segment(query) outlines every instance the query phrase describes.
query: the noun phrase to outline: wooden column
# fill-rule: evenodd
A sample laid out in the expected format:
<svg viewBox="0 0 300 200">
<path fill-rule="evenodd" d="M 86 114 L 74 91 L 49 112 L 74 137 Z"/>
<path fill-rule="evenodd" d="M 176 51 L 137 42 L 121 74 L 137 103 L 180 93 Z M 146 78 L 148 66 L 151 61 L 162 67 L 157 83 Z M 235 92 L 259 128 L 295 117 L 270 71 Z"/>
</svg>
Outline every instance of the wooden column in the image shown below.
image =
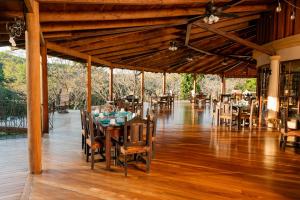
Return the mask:
<svg viewBox="0 0 300 200">
<path fill-rule="evenodd" d="M 41 45 L 41 50 L 42 68 L 42 115 L 43 113 L 42 120 L 42 129 L 43 133 L 49 133 L 49 119 L 48 100 L 48 82 L 47 59 L 47 44 L 45 41 L 45 43 L 42 47 Z"/>
<path fill-rule="evenodd" d="M 144 71 L 142 71 L 141 74 L 141 100 L 143 104 L 144 101 Z"/>
<path fill-rule="evenodd" d="M 113 101 L 113 68 L 110 68 L 109 79 L 109 100 L 112 101 Z"/>
<path fill-rule="evenodd" d="M 268 93 L 268 100 L 267 104 L 268 114 L 268 119 L 272 119 L 277 118 L 277 115 L 279 111 L 279 82 L 280 62 L 280 56 L 278 55 L 274 56 L 271 56 L 270 59 L 271 61 L 270 66 L 271 70 L 271 74 L 269 78 Z"/>
<path fill-rule="evenodd" d="M 28 138 L 29 167 L 30 173 L 35 174 L 40 174 L 42 171 L 42 164 L 41 159 L 42 155 L 41 148 L 41 139 L 42 133 L 41 126 L 42 128 L 41 119 L 41 78 L 40 55 L 40 35 L 39 12 L 39 6 L 38 1 L 34 0 L 32 1 L 33 13 L 26 13 L 27 32 L 25 33 L 26 41 L 26 65 L 27 87 L 27 122 L 28 132 L 27 130 Z"/>
<path fill-rule="evenodd" d="M 197 75 L 195 72 L 193 75 L 193 89 L 196 95 L 196 83 Z"/>
<path fill-rule="evenodd" d="M 167 94 L 166 93 L 166 72 L 164 72 L 163 75 L 163 95 Z"/>
<path fill-rule="evenodd" d="M 91 112 L 91 56 L 88 56 L 87 63 L 87 102 L 86 104 L 88 113 L 89 112 Z"/>
<path fill-rule="evenodd" d="M 222 80 L 221 87 L 221 94 L 226 94 L 226 79 L 224 75 L 222 76 L 221 77 L 221 82 Z"/>
</svg>

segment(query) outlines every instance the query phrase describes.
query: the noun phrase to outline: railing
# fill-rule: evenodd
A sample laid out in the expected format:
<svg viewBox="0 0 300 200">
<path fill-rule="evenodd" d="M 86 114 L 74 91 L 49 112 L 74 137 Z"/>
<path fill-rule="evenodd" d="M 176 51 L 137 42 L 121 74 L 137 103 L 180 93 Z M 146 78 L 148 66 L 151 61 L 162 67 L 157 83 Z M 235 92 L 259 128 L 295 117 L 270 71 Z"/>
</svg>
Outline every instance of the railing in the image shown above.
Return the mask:
<svg viewBox="0 0 300 200">
<path fill-rule="evenodd" d="M 0 100 L 0 130 L 9 131 L 18 131 L 16 132 L 22 131 L 26 131 L 27 127 L 27 117 L 26 119 L 27 113 L 26 102 L 23 100 Z"/>
</svg>

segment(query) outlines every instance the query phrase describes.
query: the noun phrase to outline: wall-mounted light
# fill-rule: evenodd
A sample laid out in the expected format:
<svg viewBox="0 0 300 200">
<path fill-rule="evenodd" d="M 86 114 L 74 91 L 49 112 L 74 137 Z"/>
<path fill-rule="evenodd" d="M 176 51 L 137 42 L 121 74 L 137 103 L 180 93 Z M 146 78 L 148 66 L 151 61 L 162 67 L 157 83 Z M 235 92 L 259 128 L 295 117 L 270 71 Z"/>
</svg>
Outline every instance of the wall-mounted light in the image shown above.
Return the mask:
<svg viewBox="0 0 300 200">
<path fill-rule="evenodd" d="M 278 0 L 278 4 L 276 8 L 276 12 L 279 12 L 277 13 L 281 12 L 282 8 L 281 7 L 280 1 Z"/>
<path fill-rule="evenodd" d="M 20 37 L 22 36 L 25 30 L 25 24 L 24 20 L 15 18 L 13 22 L 9 22 L 6 24 L 6 28 L 8 32 L 9 36 L 9 41 L 12 47 L 16 47 L 16 45 L 15 38 Z"/>
<path fill-rule="evenodd" d="M 291 20 L 295 20 L 296 16 L 295 15 L 295 8 L 292 12 L 292 13 L 290 17 Z"/>
</svg>

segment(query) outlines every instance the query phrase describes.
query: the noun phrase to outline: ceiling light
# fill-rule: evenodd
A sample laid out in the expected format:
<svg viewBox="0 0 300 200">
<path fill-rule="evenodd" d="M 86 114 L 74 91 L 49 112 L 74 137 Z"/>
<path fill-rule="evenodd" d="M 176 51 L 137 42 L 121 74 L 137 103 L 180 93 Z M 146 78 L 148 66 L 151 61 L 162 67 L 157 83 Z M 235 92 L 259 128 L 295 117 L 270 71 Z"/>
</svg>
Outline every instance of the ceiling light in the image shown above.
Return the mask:
<svg viewBox="0 0 300 200">
<path fill-rule="evenodd" d="M 171 41 L 170 44 L 169 48 L 167 48 L 171 51 L 175 51 L 179 49 L 178 48 L 175 41 Z"/>
<path fill-rule="evenodd" d="M 9 41 L 10 42 L 12 47 L 16 47 L 16 43 L 13 37 L 10 36 Z"/>
<path fill-rule="evenodd" d="M 204 23 L 210 24 L 217 23 L 218 22 L 220 18 L 218 16 L 212 15 L 210 15 L 203 18 Z"/>
<path fill-rule="evenodd" d="M 185 59 L 189 62 L 192 62 L 193 60 L 193 58 L 192 57 L 188 57 Z"/>
<path fill-rule="evenodd" d="M 281 12 L 282 8 L 281 7 L 280 1 L 278 0 L 278 6 L 276 8 L 276 12 L 279 12 L 277 13 Z"/>
<path fill-rule="evenodd" d="M 228 65 L 227 60 L 225 57 L 222 63 L 223 66 L 224 64 L 224 66 Z"/>
<path fill-rule="evenodd" d="M 295 16 L 296 18 L 295 13 L 295 9 L 294 11 L 293 9 L 292 14 L 290 17 L 291 20 L 295 20 Z"/>
<path fill-rule="evenodd" d="M 24 20 L 15 18 L 13 22 L 9 22 L 6 24 L 6 28 L 8 32 L 9 36 L 9 41 L 11 44 L 11 46 L 16 47 L 16 45 L 15 38 L 20 37 L 22 36 L 25 30 L 25 24 Z"/>
</svg>

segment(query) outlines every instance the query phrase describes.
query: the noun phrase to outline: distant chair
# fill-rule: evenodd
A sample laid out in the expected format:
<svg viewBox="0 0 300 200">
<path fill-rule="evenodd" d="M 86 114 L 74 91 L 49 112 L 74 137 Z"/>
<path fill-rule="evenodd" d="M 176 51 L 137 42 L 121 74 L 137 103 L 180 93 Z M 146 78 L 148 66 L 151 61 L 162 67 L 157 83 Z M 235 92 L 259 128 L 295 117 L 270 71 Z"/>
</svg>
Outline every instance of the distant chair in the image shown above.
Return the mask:
<svg viewBox="0 0 300 200">
<path fill-rule="evenodd" d="M 157 95 L 152 95 L 150 98 L 150 108 L 154 110 L 156 113 L 158 109 L 158 99 Z"/>
<path fill-rule="evenodd" d="M 233 112 L 232 103 L 223 103 L 221 102 L 220 106 L 219 123 L 220 125 L 222 121 L 227 124 L 228 122 L 231 129 L 233 123 L 234 117 Z"/>
<path fill-rule="evenodd" d="M 81 123 L 81 128 L 82 144 L 82 149 L 84 149 L 85 154 L 86 152 L 86 130 L 87 132 L 86 127 L 87 127 L 86 124 L 86 112 L 82 109 L 81 111 L 80 109 Z"/>
<path fill-rule="evenodd" d="M 210 110 L 211 114 L 212 125 L 218 125 L 219 123 L 219 108 L 218 101 L 214 100 L 211 100 L 210 106 Z"/>
<path fill-rule="evenodd" d="M 259 112 L 258 101 L 256 101 L 255 99 L 251 101 L 250 110 L 249 128 L 252 129 L 254 123 L 255 124 L 256 124 L 257 127 L 258 123 L 258 116 Z"/>
<path fill-rule="evenodd" d="M 150 135 L 152 135 L 152 141 L 151 150 L 152 158 L 154 159 L 156 155 L 156 131 L 157 121 L 157 117 L 155 113 L 151 110 L 148 107 L 147 113 L 147 117 L 149 117 L 150 121 Z"/>
<path fill-rule="evenodd" d="M 94 127 L 93 117 L 92 117 L 91 113 L 86 112 L 86 126 L 87 124 L 86 130 L 87 130 L 85 139 L 86 141 L 86 160 L 88 163 L 90 155 L 91 157 L 91 169 L 94 169 L 95 157 L 96 149 L 101 155 L 101 148 L 103 148 L 105 139 L 100 137 L 101 136 L 95 136 L 96 131 L 93 130 L 95 130 Z"/>
<path fill-rule="evenodd" d="M 284 150 L 288 143 L 289 144 L 293 146 L 299 146 L 300 144 L 300 130 L 295 130 L 291 131 L 288 129 L 288 125 L 287 120 L 288 122 L 288 117 L 287 108 L 282 108 L 280 112 L 281 116 L 281 130 L 280 145 L 281 149 L 282 147 Z M 292 139 L 289 139 L 290 138 Z"/>
<path fill-rule="evenodd" d="M 146 168 L 147 174 L 150 170 L 151 152 L 152 137 L 150 133 L 150 122 L 149 115 L 147 119 L 147 120 L 143 119 L 140 117 L 136 117 L 129 121 L 125 120 L 124 131 L 124 142 L 122 146 L 120 146 L 119 150 L 120 154 L 118 154 L 118 160 L 120 164 L 121 162 L 120 156 L 121 157 L 122 155 L 123 159 L 122 165 L 123 164 L 124 166 L 124 172 L 126 177 L 127 175 L 128 160 L 128 156 L 135 155 L 137 162 L 137 156 L 143 157 L 145 155 L 146 164 Z M 144 134 L 144 129 L 146 129 L 146 134 Z"/>
</svg>

